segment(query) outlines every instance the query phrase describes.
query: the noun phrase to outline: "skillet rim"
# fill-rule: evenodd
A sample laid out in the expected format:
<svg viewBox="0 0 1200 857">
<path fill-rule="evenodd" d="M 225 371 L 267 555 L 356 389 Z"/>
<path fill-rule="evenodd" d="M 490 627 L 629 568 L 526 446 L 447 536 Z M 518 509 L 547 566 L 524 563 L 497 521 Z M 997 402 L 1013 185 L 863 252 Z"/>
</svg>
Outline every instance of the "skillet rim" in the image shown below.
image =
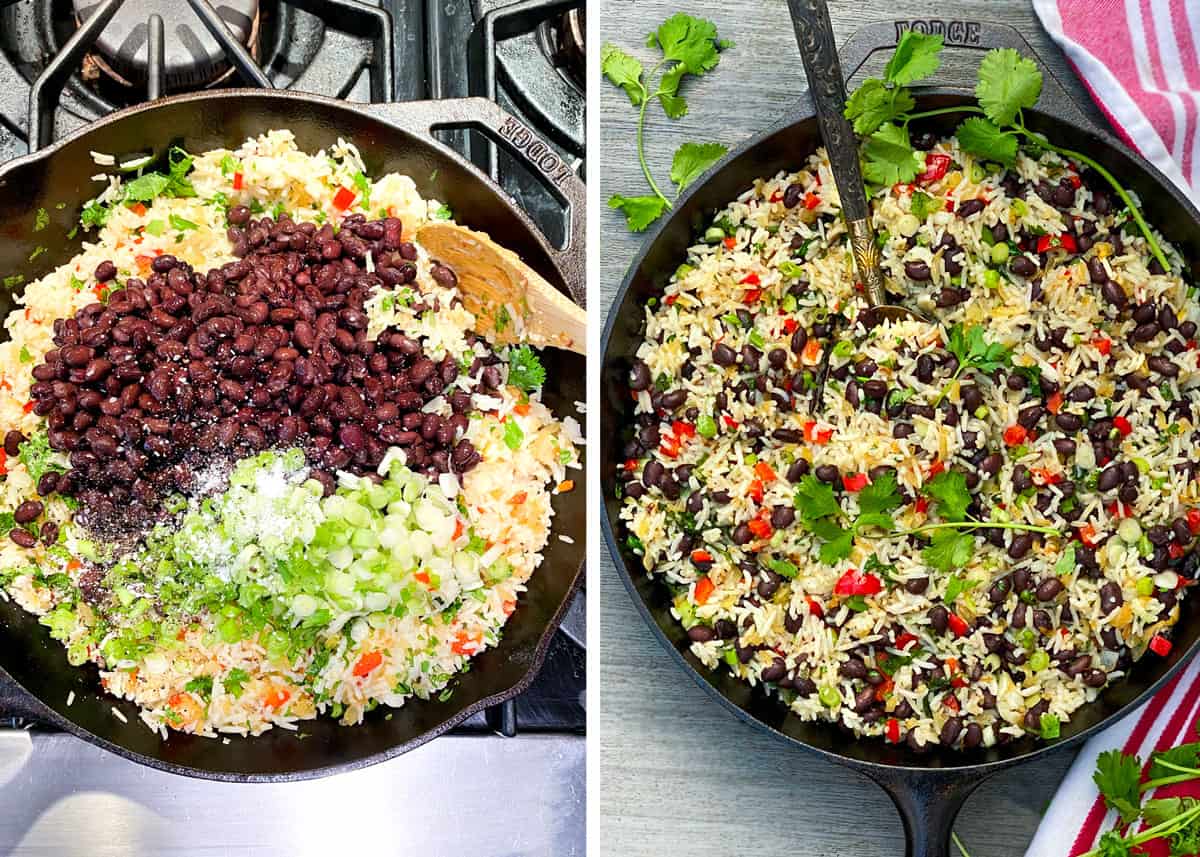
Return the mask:
<svg viewBox="0 0 1200 857">
<path fill-rule="evenodd" d="M 959 764 L 924 765 L 870 761 L 812 745 L 769 724 L 726 696 L 701 670 L 692 665 L 661 628 L 637 587 L 635 575 L 616 537 L 616 526 L 609 512 L 609 498 L 605 493 L 606 475 L 600 473 L 601 528 L 608 551 L 626 591 L 655 638 L 698 685 L 742 721 L 833 763 L 881 780 L 892 777 L 954 778 L 970 772 L 987 775 L 1076 745 L 1133 712 L 1170 681 L 1200 653 L 1200 634 L 1163 674 L 1134 697 L 1101 720 L 1064 739 L 1036 744 L 1030 749 L 1005 758 Z M 700 176 L 679 198 L 671 214 L 657 222 L 646 234 L 608 306 L 600 341 L 600 378 L 613 361 L 629 356 L 609 354 L 619 313 L 646 257 L 691 201 L 726 166 L 749 153 L 770 138 L 804 123 L 816 122 L 816 109 L 807 91 L 786 109 L 781 118 L 739 144 Z M 1110 132 L 1083 118 L 1083 124 L 1033 107 L 1028 112 L 1047 122 L 1050 127 L 1063 126 L 1096 137 L 1100 143 L 1134 162 L 1162 189 L 1179 202 L 1200 230 L 1200 210 L 1151 163 L 1119 141 Z M 938 96 L 969 98 L 963 89 L 944 85 L 915 87 L 918 106 L 923 98 Z M 607 405 L 601 401 L 601 437 L 606 436 L 604 421 Z M 871 740 L 851 735 L 845 737 L 849 744 Z M 955 760 L 967 758 L 965 751 L 953 750 Z M 833 723 L 821 724 L 830 731 L 837 726 Z"/>
<path fill-rule="evenodd" d="M 236 100 L 240 105 L 250 99 L 287 101 L 355 114 L 377 123 L 414 146 L 426 147 L 456 162 L 474 179 L 484 185 L 536 242 L 557 275 L 560 289 L 581 307 L 586 296 L 586 279 L 578 281 L 564 274 L 565 250 L 556 249 L 518 203 L 474 163 L 427 133 L 405 126 L 392 116 L 401 116 L 407 102 L 357 103 L 294 90 L 239 87 L 170 96 L 119 110 L 74 129 L 53 143 L 0 165 L 0 192 L 14 192 L 7 179 L 12 174 L 50 160 L 67 146 L 111 125 L 146 116 L 160 108 L 186 104 Z M 576 540 L 571 552 L 578 555 L 578 562 L 556 610 L 544 626 L 517 682 L 480 699 L 416 736 L 379 752 L 339 763 L 273 773 L 218 770 L 176 763 L 129 749 L 74 722 L 32 692 L 0 665 L 0 676 L 20 690 L 45 722 L 125 759 L 162 771 L 211 781 L 249 783 L 305 781 L 353 771 L 393 759 L 434 740 L 486 708 L 508 701 L 525 692 L 540 673 L 555 634 L 584 582 L 586 563 L 587 512 L 582 517 L 582 533 L 565 533 Z M 409 102 L 424 106 L 423 115 L 447 111 L 447 124 L 464 123 L 464 116 L 453 113 L 461 109 L 470 119 L 470 111 L 499 110 L 506 116 L 509 112 L 485 98 L 471 97 Z M 585 466 L 576 480 L 577 489 L 587 490 L 587 444 L 580 451 Z M 97 694 L 109 696 L 114 704 L 125 701 L 96 687 Z M 379 147 L 396 146 L 395 141 L 381 141 Z M 586 240 L 584 235 L 571 237 L 572 242 Z M 584 182 L 573 174 L 566 181 Z"/>
</svg>

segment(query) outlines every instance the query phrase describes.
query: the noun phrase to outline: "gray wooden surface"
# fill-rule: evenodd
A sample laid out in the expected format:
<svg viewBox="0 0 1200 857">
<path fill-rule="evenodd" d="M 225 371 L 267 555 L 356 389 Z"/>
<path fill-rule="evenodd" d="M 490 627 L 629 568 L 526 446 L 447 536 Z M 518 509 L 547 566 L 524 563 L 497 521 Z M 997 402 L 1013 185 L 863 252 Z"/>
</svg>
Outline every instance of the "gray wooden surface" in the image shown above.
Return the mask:
<svg viewBox="0 0 1200 857">
<path fill-rule="evenodd" d="M 597 735 L 601 754 L 601 853 L 631 857 L 672 857 L 676 855 L 788 855 L 857 857 L 895 857 L 904 853 L 901 823 L 887 797 L 869 782 L 750 729 L 709 699 L 666 655 L 636 612 L 603 548 L 601 594 L 601 710 Z M 717 24 L 719 34 L 736 42 L 711 76 L 684 84 L 691 112 L 679 122 L 668 121 L 656 106 L 648 111 L 647 156 L 660 187 L 667 188 L 671 153 L 684 140 L 715 140 L 731 146 L 773 121 L 805 84 L 784 1 L 740 2 L 702 0 L 600 0 L 600 13 L 591 16 L 593 32 L 652 64 L 657 52 L 644 47 L 645 35 L 676 10 L 707 17 Z M 974 857 L 1015 857 L 1023 852 L 1071 757 L 1060 756 L 1021 767 L 981 785 L 959 818 L 957 830 Z M 839 44 L 861 24 L 883 20 L 936 17 L 996 21 L 1015 25 L 1092 115 L 1097 116 L 1058 50 L 1044 34 L 1027 0 L 944 0 L 937 4 L 907 0 L 828 0 Z M 601 139 L 590 144 L 600 158 L 601 196 L 648 194 L 637 163 L 634 136 L 636 115 L 623 93 L 605 82 L 601 84 Z M 601 303 L 605 312 L 642 238 L 627 233 L 620 213 L 604 209 L 597 223 L 601 244 Z M 977 54 L 949 64 L 949 75 L 973 81 Z"/>
</svg>

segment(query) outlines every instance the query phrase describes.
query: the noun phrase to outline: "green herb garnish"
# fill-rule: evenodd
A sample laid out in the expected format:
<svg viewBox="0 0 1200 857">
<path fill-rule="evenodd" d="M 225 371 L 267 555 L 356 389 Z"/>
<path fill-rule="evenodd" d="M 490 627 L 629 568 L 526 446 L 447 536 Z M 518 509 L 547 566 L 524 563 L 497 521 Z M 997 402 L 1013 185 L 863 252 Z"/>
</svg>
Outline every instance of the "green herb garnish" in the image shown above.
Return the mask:
<svg viewBox="0 0 1200 857">
<path fill-rule="evenodd" d="M 641 196 L 614 195 L 609 200 L 609 206 L 624 212 L 628 227 L 633 231 L 641 231 L 673 206 L 654 180 L 645 156 L 644 134 L 647 105 L 657 98 L 668 118 L 679 119 L 687 113 L 687 101 L 678 91 L 685 75 L 701 76 L 713 70 L 719 62 L 721 50 L 731 47 L 731 43 L 718 38 L 715 25 L 710 21 L 678 12 L 665 21 L 647 40 L 647 46 L 662 49 L 662 59 L 646 74 L 642 62 L 609 42 L 603 44 L 601 54 L 601 71 L 613 84 L 624 90 L 632 106 L 639 109 L 636 139 L 638 157 L 647 183 L 653 194 Z M 678 148 L 673 158 L 670 176 L 676 187 L 676 196 L 726 153 L 727 147 L 722 144 L 686 142 Z M 650 82 L 661 71 L 655 86 Z"/>
</svg>

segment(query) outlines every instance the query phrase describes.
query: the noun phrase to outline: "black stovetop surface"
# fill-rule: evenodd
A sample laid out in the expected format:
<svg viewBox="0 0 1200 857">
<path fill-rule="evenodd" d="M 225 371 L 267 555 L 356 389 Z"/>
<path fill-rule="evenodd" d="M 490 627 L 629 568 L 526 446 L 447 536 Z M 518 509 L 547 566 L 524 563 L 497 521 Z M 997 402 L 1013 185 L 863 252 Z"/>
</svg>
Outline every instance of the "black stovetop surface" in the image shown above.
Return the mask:
<svg viewBox="0 0 1200 857">
<path fill-rule="evenodd" d="M 584 94 L 565 69 L 550 58 L 556 50 L 554 23 L 566 10 L 583 6 L 582 0 L 368 0 L 367 4 L 390 13 L 390 40 L 372 31 L 373 17 L 346 14 L 345 0 L 262 0 L 266 33 L 272 34 L 262 56 L 266 77 L 277 87 L 292 87 L 354 101 L 439 99 L 469 96 L 490 97 L 544 136 L 566 161 L 584 167 Z M 31 83 L 70 37 L 74 24 L 63 23 L 72 10 L 69 0 L 0 0 L 0 163 L 28 152 Z M 454 731 L 461 733 L 495 732 L 506 735 L 529 732 L 583 734 L 585 727 L 585 629 L 582 591 L 549 648 L 545 665 L 529 689 L 514 700 L 473 716 Z M 491 164 L 492 150 L 464 132 L 451 132 L 442 140 L 486 168 L 556 244 L 564 233 L 566 221 L 559 204 L 525 168 L 500 151 Z M 48 103 L 54 138 L 117 107 L 145 99 L 138 89 L 95 86 L 74 73 Z M 46 728 L 19 690 L 0 677 L 0 727 Z M 390 44 L 394 79 L 388 82 L 378 59 L 381 47 Z M 232 75 L 220 85 L 247 85 Z"/>
</svg>

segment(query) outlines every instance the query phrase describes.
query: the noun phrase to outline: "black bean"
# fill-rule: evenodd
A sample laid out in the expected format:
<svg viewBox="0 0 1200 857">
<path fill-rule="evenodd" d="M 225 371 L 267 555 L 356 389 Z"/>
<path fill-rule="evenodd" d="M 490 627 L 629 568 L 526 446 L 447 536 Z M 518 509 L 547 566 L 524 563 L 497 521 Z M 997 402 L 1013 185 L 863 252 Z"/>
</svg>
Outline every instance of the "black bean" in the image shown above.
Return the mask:
<svg viewBox="0 0 1200 857">
<path fill-rule="evenodd" d="M 16 429 L 7 431 L 4 441 L 4 449 L 7 456 L 14 457 L 19 455 L 20 447 L 27 439 L 22 432 Z"/>
<path fill-rule="evenodd" d="M 35 546 L 37 541 L 36 536 L 28 530 L 20 527 L 14 527 L 9 534 L 11 541 L 24 548 L 31 548 Z"/>
<path fill-rule="evenodd" d="M 1033 546 L 1034 538 L 1032 534 L 1025 532 L 1015 534 L 1009 544 L 1008 550 L 1008 554 L 1013 560 L 1018 560 L 1024 557 Z"/>
<path fill-rule="evenodd" d="M 1107 682 L 1107 675 L 1102 669 L 1091 669 L 1083 677 L 1084 683 L 1088 686 L 1094 688 L 1102 688 Z"/>
<path fill-rule="evenodd" d="M 1095 390 L 1089 385 L 1085 383 L 1081 383 L 1070 388 L 1066 394 L 1066 398 L 1070 401 L 1078 403 L 1083 403 L 1091 401 L 1095 396 Z"/>
<path fill-rule="evenodd" d="M 770 683 L 778 682 L 786 676 L 786 664 L 783 659 L 778 657 L 773 660 L 771 664 L 762 670 L 760 677 L 762 681 Z"/>
<path fill-rule="evenodd" d="M 795 510 L 788 506 L 776 506 L 771 513 L 771 521 L 772 527 L 778 530 L 790 527 L 795 521 Z"/>
<path fill-rule="evenodd" d="M 799 482 L 810 470 L 810 465 L 808 461 L 804 459 L 798 459 L 789 466 L 786 475 L 787 480 L 793 484 Z"/>
<path fill-rule="evenodd" d="M 1009 267 L 1011 272 L 1020 276 L 1027 277 L 1031 277 L 1037 272 L 1038 268 L 1037 264 L 1024 255 L 1017 255 L 1010 263 Z"/>
<path fill-rule="evenodd" d="M 948 628 L 949 622 L 949 614 L 947 608 L 941 605 L 935 605 L 928 613 L 931 626 L 939 633 L 945 633 Z"/>
<path fill-rule="evenodd" d="M 1173 378 L 1179 376 L 1179 366 L 1168 358 L 1160 356 L 1152 356 L 1147 358 L 1147 367 L 1152 371 L 1169 378 Z"/>
<path fill-rule="evenodd" d="M 18 505 L 13 514 L 13 520 L 18 524 L 27 524 L 37 519 L 44 512 L 44 505 L 39 501 L 31 500 L 27 500 Z"/>
<path fill-rule="evenodd" d="M 928 577 L 918 577 L 907 580 L 904 585 L 905 590 L 911 594 L 922 594 L 928 587 L 929 581 Z"/>
<path fill-rule="evenodd" d="M 682 406 L 686 401 L 687 397 L 687 391 L 682 389 L 677 389 L 663 393 L 661 400 L 661 407 L 669 411 L 675 410 Z"/>
<path fill-rule="evenodd" d="M 1108 581 L 1100 589 L 1100 604 L 1103 615 L 1107 616 L 1123 604 L 1123 595 L 1120 585 L 1113 581 Z"/>
<path fill-rule="evenodd" d="M 636 392 L 640 392 L 649 388 L 651 383 L 651 374 L 647 365 L 642 360 L 635 360 L 630 371 L 629 382 L 630 389 Z"/>
<path fill-rule="evenodd" d="M 830 484 L 836 484 L 839 480 L 840 474 L 838 469 L 835 465 L 829 464 L 818 466 L 814 472 L 817 478 L 823 482 Z"/>
<path fill-rule="evenodd" d="M 1062 591 L 1064 587 L 1061 581 L 1055 577 L 1051 577 L 1040 582 L 1036 590 L 1036 597 L 1041 601 L 1051 601 Z"/>
<path fill-rule="evenodd" d="M 1065 433 L 1072 434 L 1082 428 L 1082 418 L 1078 415 L 1066 411 L 1062 411 L 1054 417 L 1055 423 L 1058 429 Z"/>
<path fill-rule="evenodd" d="M 1076 442 L 1068 438 L 1056 438 L 1053 442 L 1056 451 L 1061 455 L 1065 457 L 1069 457 L 1074 456 L 1077 448 Z"/>
<path fill-rule="evenodd" d="M 1132 339 L 1136 342 L 1147 342 L 1153 339 L 1159 333 L 1159 329 L 1156 322 L 1153 321 L 1140 324 L 1135 328 L 1132 334 Z"/>
<path fill-rule="evenodd" d="M 793 353 L 799 354 L 803 351 L 808 339 L 808 335 L 803 327 L 799 327 L 793 333 L 790 340 L 790 347 Z"/>
<path fill-rule="evenodd" d="M 789 209 L 795 208 L 800 201 L 804 194 L 804 187 L 799 183 L 792 183 L 785 188 L 782 199 L 784 206 Z"/>
<path fill-rule="evenodd" d="M 994 476 L 1001 468 L 1003 464 L 1003 456 L 999 453 L 991 453 L 980 462 L 979 467 L 981 471 L 989 476 Z"/>
<path fill-rule="evenodd" d="M 1018 411 L 1017 419 L 1017 423 L 1024 428 L 1028 430 L 1035 428 L 1037 424 L 1045 413 L 1045 409 L 1039 405 L 1032 405 Z"/>
<path fill-rule="evenodd" d="M 1097 488 L 1101 491 L 1109 491 L 1115 489 L 1123 481 L 1123 474 L 1120 464 L 1112 464 L 1102 470 L 1097 480 Z"/>
<path fill-rule="evenodd" d="M 969 199 L 958 203 L 956 210 L 957 216 L 961 218 L 965 218 L 984 210 L 986 204 L 983 200 L 977 199 Z"/>
<path fill-rule="evenodd" d="M 1060 208 L 1069 208 L 1074 205 L 1075 192 L 1073 188 L 1068 185 L 1064 185 L 1060 184 L 1054 188 L 1051 194 L 1053 204 Z"/>
<path fill-rule="evenodd" d="M 724 343 L 718 343 L 713 347 L 712 358 L 717 365 L 727 367 L 735 364 L 737 360 L 737 354 L 731 347 Z"/>
<path fill-rule="evenodd" d="M 915 281 L 928 281 L 931 277 L 931 270 L 927 263 L 920 261 L 909 261 L 904 264 L 905 273 L 911 279 Z"/>
<path fill-rule="evenodd" d="M 866 679 L 868 672 L 868 668 L 862 660 L 855 658 L 851 658 L 841 665 L 838 672 L 844 677 L 852 679 Z"/>
<path fill-rule="evenodd" d="M 939 740 L 942 745 L 949 747 L 954 745 L 957 741 L 963 729 L 963 721 L 959 718 L 951 718 L 946 721 L 943 726 L 940 733 Z"/>
<path fill-rule="evenodd" d="M 703 625 L 695 625 L 687 631 L 688 638 L 693 642 L 702 643 L 709 642 L 716 638 L 716 634 L 713 629 Z"/>
</svg>

